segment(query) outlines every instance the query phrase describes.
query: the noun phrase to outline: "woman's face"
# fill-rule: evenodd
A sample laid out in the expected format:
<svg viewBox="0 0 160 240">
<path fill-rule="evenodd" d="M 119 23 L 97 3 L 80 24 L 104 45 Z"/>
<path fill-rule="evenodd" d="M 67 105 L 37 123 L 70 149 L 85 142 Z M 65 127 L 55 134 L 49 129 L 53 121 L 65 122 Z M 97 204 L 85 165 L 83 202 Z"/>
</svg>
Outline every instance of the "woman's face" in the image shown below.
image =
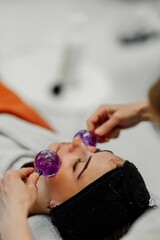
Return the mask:
<svg viewBox="0 0 160 240">
<path fill-rule="evenodd" d="M 41 176 L 41 180 L 40 183 L 44 186 L 42 187 L 48 190 L 43 194 L 51 200 L 51 207 L 53 207 L 62 203 L 80 191 L 85 187 L 107 172 L 108 172 L 117 167 L 123 165 L 124 160 L 109 151 L 105 151 L 99 150 L 95 147 L 89 147 L 85 145 L 79 137 L 70 142 L 60 143 L 54 143 L 50 145 L 48 149 L 57 152 L 60 158 L 61 162 L 61 166 L 58 172 L 55 176 L 49 178 Z"/>
</svg>

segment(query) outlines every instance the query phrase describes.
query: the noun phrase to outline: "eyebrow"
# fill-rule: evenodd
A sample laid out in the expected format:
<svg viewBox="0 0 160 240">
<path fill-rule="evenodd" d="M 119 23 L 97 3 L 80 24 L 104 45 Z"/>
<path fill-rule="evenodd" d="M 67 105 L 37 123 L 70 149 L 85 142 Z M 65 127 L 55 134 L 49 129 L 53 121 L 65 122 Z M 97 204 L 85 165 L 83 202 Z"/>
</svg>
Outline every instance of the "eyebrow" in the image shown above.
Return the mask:
<svg viewBox="0 0 160 240">
<path fill-rule="evenodd" d="M 77 179 L 78 180 L 82 174 L 87 168 L 91 160 L 92 156 L 92 154 L 88 159 L 86 163 L 81 171 L 78 176 Z"/>
<path fill-rule="evenodd" d="M 78 180 L 82 174 L 87 168 L 91 160 L 93 155 L 91 155 L 88 159 L 86 163 L 81 171 L 78 176 L 77 179 Z M 104 150 L 96 149 L 98 150 L 94 153 L 104 152 L 108 152 L 113 153 L 112 151 L 108 150 Z"/>
<path fill-rule="evenodd" d="M 95 153 L 100 152 L 109 152 L 113 154 L 114 154 L 113 151 L 104 149 L 105 150 L 97 149 Z"/>
</svg>

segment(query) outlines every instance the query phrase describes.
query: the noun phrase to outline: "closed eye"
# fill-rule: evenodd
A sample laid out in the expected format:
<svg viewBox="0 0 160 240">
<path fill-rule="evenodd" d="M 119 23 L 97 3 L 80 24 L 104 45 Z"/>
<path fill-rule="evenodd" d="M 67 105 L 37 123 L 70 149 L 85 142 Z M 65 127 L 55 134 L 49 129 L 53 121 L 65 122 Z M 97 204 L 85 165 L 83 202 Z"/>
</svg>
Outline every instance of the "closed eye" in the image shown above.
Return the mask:
<svg viewBox="0 0 160 240">
<path fill-rule="evenodd" d="M 78 176 L 77 179 L 79 179 L 82 174 L 87 168 L 89 164 L 92 157 L 92 154 L 88 159 L 86 163 L 81 171 Z"/>
<path fill-rule="evenodd" d="M 86 162 L 86 160 L 79 158 L 78 158 L 73 165 L 73 172 L 75 172 L 76 168 L 78 164 L 78 163 L 85 162 Z"/>
<path fill-rule="evenodd" d="M 79 158 L 78 158 L 73 165 L 73 171 L 74 173 L 76 169 L 78 164 L 82 162 L 84 162 L 84 160 L 83 160 Z M 93 153 L 104 152 L 109 152 L 113 154 L 114 153 L 110 150 L 106 150 L 96 149 L 97 150 Z M 84 168 L 80 174 L 79 173 L 78 179 L 80 176 L 86 168 L 85 166 Z M 89 164 L 90 158 L 90 156 L 89 159 L 87 161 Z M 86 164 L 87 167 L 89 165 L 87 164 Z"/>
<path fill-rule="evenodd" d="M 86 163 L 81 171 L 78 176 L 77 179 L 78 180 L 83 173 L 88 167 L 89 164 L 91 160 L 93 155 L 91 155 L 88 159 Z M 103 150 L 97 149 L 94 153 L 94 154 L 100 152 L 109 152 L 113 154 L 113 152 L 109 150 Z"/>
<path fill-rule="evenodd" d="M 77 165 L 79 162 L 77 159 L 73 165 L 73 172 L 75 172 Z"/>
</svg>

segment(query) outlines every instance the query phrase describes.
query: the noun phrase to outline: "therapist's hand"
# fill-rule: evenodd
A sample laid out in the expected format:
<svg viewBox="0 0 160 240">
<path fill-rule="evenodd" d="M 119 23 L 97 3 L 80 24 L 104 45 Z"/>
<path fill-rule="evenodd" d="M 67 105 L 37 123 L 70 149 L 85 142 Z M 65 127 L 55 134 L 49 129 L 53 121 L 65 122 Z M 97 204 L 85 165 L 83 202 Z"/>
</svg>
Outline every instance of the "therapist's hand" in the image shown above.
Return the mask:
<svg viewBox="0 0 160 240">
<path fill-rule="evenodd" d="M 109 141 L 110 138 L 115 138 L 119 136 L 121 129 L 129 128 L 134 126 L 140 122 L 145 120 L 149 120 L 150 118 L 149 109 L 149 105 L 147 101 L 143 102 L 140 102 L 132 104 L 114 105 L 104 105 L 100 106 L 96 112 L 88 119 L 87 124 L 89 130 L 95 133 L 98 137 L 98 141 L 101 142 L 105 142 Z"/>
<path fill-rule="evenodd" d="M 33 206 L 36 201 L 38 191 L 36 186 L 39 176 L 37 173 L 33 172 L 35 170 L 32 168 L 23 168 L 16 171 L 9 171 L 1 178 L 0 183 L 0 216 L 1 222 L 6 216 L 10 217 L 9 216 L 13 217 L 15 214 L 15 218 L 18 216 L 27 217 L 32 209 Z"/>
</svg>

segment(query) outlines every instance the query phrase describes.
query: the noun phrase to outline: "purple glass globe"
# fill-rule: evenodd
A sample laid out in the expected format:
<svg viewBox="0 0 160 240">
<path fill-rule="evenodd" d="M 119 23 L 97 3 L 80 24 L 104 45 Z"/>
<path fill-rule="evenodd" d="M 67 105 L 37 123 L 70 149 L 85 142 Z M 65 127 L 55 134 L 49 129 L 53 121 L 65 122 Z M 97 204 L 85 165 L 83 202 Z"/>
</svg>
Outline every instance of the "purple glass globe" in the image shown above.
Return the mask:
<svg viewBox="0 0 160 240">
<path fill-rule="evenodd" d="M 58 155 L 54 152 L 50 150 L 41 150 L 36 156 L 34 161 L 35 171 L 37 172 L 41 175 L 48 177 L 54 176 L 58 171 L 59 169 L 61 164 Z"/>
<path fill-rule="evenodd" d="M 78 136 L 79 137 L 82 139 L 83 143 L 87 146 L 96 146 L 97 144 L 97 138 L 91 131 L 85 130 L 81 130 L 75 134 L 74 138 Z"/>
</svg>

